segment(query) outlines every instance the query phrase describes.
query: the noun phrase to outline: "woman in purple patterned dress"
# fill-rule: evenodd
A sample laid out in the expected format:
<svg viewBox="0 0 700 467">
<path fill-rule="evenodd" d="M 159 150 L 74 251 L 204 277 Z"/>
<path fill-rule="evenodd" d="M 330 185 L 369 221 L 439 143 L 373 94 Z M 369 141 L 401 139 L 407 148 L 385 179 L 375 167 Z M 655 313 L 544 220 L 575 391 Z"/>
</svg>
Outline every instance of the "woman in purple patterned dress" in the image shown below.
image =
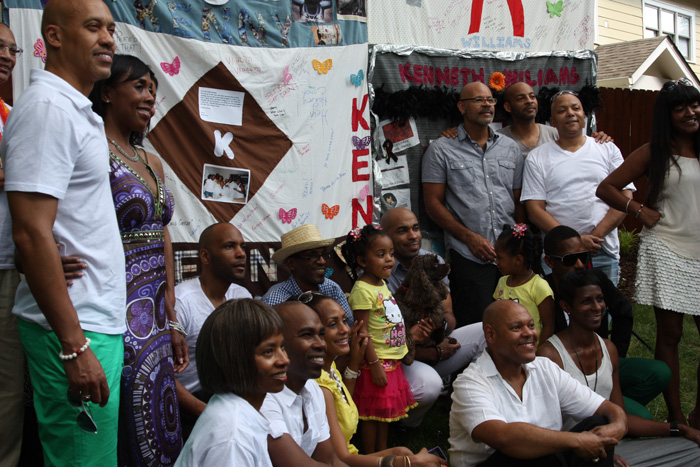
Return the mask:
<svg viewBox="0 0 700 467">
<path fill-rule="evenodd" d="M 182 439 L 179 410 L 176 394 L 175 373 L 182 371 L 188 362 L 187 347 L 183 336 L 179 333 L 172 304 L 174 299 L 173 264 L 172 248 L 166 226 L 173 213 L 173 199 L 164 184 L 162 163 L 155 155 L 147 153 L 140 145 L 154 111 L 157 81 L 150 68 L 134 56 L 116 55 L 113 60 L 111 77 L 97 83 L 90 96 L 95 112 L 103 117 L 110 148 L 110 178 L 114 202 L 123 242 L 126 262 L 127 298 L 124 366 L 121 386 L 118 453 L 120 466 L 156 466 L 173 465 L 182 447 Z"/>
</svg>

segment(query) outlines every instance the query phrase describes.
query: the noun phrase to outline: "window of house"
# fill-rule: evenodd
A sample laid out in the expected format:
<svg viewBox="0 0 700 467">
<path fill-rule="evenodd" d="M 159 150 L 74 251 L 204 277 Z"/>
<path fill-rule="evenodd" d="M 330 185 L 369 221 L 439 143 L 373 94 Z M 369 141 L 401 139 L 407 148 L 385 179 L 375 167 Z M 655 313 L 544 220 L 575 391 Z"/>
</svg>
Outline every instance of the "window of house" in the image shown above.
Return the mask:
<svg viewBox="0 0 700 467">
<path fill-rule="evenodd" d="M 664 34 L 670 37 L 687 61 L 694 62 L 696 58 L 695 50 L 694 31 L 695 16 L 693 11 L 684 9 L 676 6 L 656 1 L 646 0 L 643 2 L 644 38 L 654 37 Z"/>
</svg>

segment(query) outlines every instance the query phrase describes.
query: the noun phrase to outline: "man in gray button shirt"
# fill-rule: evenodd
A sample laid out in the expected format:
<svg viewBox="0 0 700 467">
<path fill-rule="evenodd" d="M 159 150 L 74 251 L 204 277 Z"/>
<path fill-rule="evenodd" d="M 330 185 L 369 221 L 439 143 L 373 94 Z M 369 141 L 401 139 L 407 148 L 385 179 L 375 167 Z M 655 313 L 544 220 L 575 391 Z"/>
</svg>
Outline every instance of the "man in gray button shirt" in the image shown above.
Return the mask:
<svg viewBox="0 0 700 467">
<path fill-rule="evenodd" d="M 458 107 L 464 118 L 464 124 L 458 128 L 457 139 L 440 138 L 429 147 L 422 162 L 422 178 L 425 204 L 428 215 L 443 228 L 451 265 L 450 279 L 454 310 L 458 326 L 481 321 L 483 311 L 490 302 L 500 274 L 495 264 L 495 240 L 505 224 L 511 225 L 525 220 L 525 211 L 519 200 L 522 180 L 523 160 L 520 149 L 513 140 L 495 133 L 488 125 L 493 120 L 495 101 L 489 88 L 481 82 L 465 85 L 461 92 Z"/>
</svg>

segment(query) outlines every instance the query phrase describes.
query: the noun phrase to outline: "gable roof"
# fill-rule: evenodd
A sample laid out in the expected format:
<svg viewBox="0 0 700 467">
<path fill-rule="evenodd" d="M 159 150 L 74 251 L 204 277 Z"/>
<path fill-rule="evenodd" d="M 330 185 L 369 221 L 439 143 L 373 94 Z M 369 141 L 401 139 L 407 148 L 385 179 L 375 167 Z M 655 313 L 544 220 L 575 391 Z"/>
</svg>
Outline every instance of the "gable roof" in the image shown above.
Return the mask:
<svg viewBox="0 0 700 467">
<path fill-rule="evenodd" d="M 700 82 L 670 38 L 666 36 L 660 36 L 651 38 L 603 45 L 597 46 L 598 64 L 597 86 L 604 87 L 659 90 L 665 81 L 682 77 L 686 77 L 700 87 Z"/>
</svg>

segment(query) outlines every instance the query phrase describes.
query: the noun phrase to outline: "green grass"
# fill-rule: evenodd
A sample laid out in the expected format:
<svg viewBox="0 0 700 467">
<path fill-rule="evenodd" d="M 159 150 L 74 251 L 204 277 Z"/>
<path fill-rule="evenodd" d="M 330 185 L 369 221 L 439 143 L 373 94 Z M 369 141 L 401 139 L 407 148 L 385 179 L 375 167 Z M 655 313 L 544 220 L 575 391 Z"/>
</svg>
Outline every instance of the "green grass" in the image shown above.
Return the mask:
<svg viewBox="0 0 700 467">
<path fill-rule="evenodd" d="M 405 446 L 417 453 L 423 446 L 429 449 L 439 445 L 448 456 L 449 416 L 450 398 L 440 397 L 419 428 L 401 432 L 391 425 L 389 435 L 389 446 Z M 679 351 L 680 359 L 681 391 L 681 399 L 683 411 L 686 415 L 694 407 L 697 387 L 696 373 L 700 356 L 700 338 L 696 327 L 691 316 L 685 316 L 684 323 L 684 335 L 681 341 Z M 655 344 L 656 325 L 653 309 L 647 306 L 634 305 L 634 331 L 653 348 Z M 627 357 L 649 358 L 653 360 L 653 354 L 633 335 Z M 662 421 L 666 419 L 667 409 L 661 394 L 647 406 L 657 421 Z"/>
</svg>

